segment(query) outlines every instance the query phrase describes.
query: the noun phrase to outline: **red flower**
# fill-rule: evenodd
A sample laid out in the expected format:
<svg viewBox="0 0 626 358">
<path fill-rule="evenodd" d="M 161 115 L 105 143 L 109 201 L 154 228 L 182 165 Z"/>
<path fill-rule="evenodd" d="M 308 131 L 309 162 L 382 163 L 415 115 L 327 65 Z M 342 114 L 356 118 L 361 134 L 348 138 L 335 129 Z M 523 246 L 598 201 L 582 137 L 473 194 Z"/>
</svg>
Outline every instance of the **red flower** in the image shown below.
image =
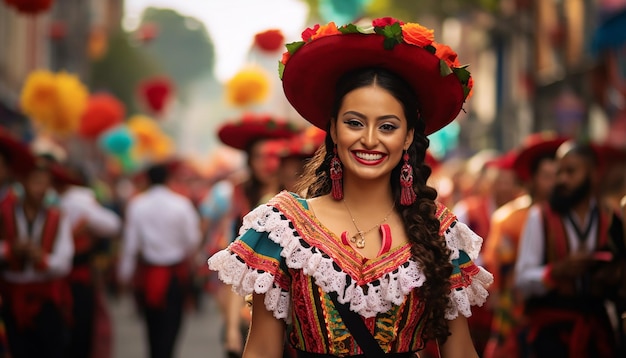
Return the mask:
<svg viewBox="0 0 626 358">
<path fill-rule="evenodd" d="M 384 18 L 379 18 L 372 21 L 372 25 L 375 27 L 384 27 L 388 25 L 392 25 L 396 23 L 398 23 L 401 25 L 405 24 L 403 22 L 397 19 L 390 17 L 382 17 Z"/>
<path fill-rule="evenodd" d="M 442 60 L 445 61 L 448 66 L 457 68 L 460 67 L 460 62 L 459 62 L 457 53 L 453 51 L 450 47 L 446 45 L 433 42 L 432 44 L 436 51 L 435 55 Z"/>
<path fill-rule="evenodd" d="M 312 36 L 316 34 L 320 26 L 321 25 L 317 24 L 312 28 L 308 28 L 306 29 L 302 32 L 302 37 L 303 41 L 307 42 L 310 41 Z"/>
<path fill-rule="evenodd" d="M 287 64 L 288 60 L 290 59 L 291 55 L 288 50 L 287 52 L 284 52 L 281 59 L 281 63 L 284 65 Z"/>
</svg>

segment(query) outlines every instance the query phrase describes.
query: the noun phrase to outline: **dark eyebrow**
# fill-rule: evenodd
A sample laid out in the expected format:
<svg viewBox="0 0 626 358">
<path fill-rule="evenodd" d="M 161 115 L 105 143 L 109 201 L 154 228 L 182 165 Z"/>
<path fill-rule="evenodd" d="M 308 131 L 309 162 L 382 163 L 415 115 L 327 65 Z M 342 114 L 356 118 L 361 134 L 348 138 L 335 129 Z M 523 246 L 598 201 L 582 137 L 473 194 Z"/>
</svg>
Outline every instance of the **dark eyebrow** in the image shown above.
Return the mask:
<svg viewBox="0 0 626 358">
<path fill-rule="evenodd" d="M 366 116 L 358 112 L 354 111 L 348 111 L 343 113 L 343 116 L 348 115 L 353 115 L 362 119 L 366 119 Z M 378 121 L 383 120 L 392 119 L 396 119 L 400 121 L 400 119 L 398 116 L 391 114 L 389 115 L 384 115 L 377 118 Z"/>
</svg>

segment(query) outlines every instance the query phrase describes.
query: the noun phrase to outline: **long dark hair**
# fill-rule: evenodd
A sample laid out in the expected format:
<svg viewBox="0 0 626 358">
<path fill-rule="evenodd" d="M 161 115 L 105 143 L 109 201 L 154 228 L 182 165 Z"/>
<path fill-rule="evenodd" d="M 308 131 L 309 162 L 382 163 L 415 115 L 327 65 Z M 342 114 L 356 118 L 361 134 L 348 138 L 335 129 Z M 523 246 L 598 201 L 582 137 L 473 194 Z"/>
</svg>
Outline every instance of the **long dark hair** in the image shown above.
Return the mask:
<svg viewBox="0 0 626 358">
<path fill-rule="evenodd" d="M 355 70 L 345 75 L 338 81 L 332 115 L 336 118 L 345 95 L 356 89 L 374 85 L 386 90 L 402 104 L 409 129 L 414 129 L 414 138 L 408 150 L 409 162 L 413 168 L 414 186 L 417 198 L 414 204 L 407 206 L 396 205 L 396 210 L 403 219 L 405 230 L 411 244 L 412 256 L 418 263 L 426 278 L 424 285 L 418 289 L 420 296 L 426 303 L 424 314 L 426 318 L 424 333 L 424 339 L 437 339 L 441 342 L 445 341 L 449 335 L 445 312 L 449 305 L 450 279 L 452 265 L 449 260 L 450 253 L 444 238 L 439 235 L 440 223 L 436 215 L 436 190 L 426 184 L 432 170 L 424 163 L 429 141 L 425 134 L 425 123 L 419 114 L 415 93 L 409 85 L 395 74 L 383 69 L 375 68 Z M 333 148 L 334 144 L 329 133 L 330 125 L 329 121 L 325 143 L 307 164 L 298 188 L 309 197 L 316 197 L 328 194 L 332 190 L 329 170 L 333 151 L 326 148 Z M 402 162 L 401 160 L 391 172 L 391 185 L 396 204 L 400 202 L 401 189 L 399 179 Z"/>
</svg>

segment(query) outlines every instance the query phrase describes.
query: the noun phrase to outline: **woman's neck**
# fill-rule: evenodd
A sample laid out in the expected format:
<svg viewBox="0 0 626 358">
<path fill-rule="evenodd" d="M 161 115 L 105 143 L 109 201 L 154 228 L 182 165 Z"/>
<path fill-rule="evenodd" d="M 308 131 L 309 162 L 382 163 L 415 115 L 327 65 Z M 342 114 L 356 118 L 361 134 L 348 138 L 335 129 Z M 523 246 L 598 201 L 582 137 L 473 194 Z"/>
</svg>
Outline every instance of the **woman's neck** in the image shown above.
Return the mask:
<svg viewBox="0 0 626 358">
<path fill-rule="evenodd" d="M 357 180 L 350 180 L 346 178 L 343 184 L 344 198 L 347 203 L 357 211 L 366 210 L 371 210 L 373 207 L 384 211 L 389 207 L 394 204 L 393 194 L 389 182 L 389 178 L 369 181 Z"/>
</svg>

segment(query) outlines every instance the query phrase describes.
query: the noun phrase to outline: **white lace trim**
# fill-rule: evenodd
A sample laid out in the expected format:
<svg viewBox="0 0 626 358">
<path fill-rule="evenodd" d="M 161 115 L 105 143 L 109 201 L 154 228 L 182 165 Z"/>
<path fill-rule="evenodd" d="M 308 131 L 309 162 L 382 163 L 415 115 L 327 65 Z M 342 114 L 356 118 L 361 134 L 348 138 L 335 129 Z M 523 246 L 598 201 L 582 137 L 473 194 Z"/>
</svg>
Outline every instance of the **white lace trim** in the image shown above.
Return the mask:
<svg viewBox="0 0 626 358">
<path fill-rule="evenodd" d="M 451 320 L 457 317 L 459 313 L 466 317 L 471 317 L 471 306 L 477 305 L 482 306 L 486 300 L 489 294 L 487 287 L 493 283 L 493 275 L 487 271 L 482 267 L 478 266 L 480 272 L 471 278 L 471 284 L 466 287 L 451 290 L 450 297 L 451 305 L 446 311 L 446 319 Z M 476 261 L 480 251 L 483 239 L 472 231 L 468 226 L 463 223 L 456 221 L 454 225 L 450 227 L 444 235 L 448 247 L 451 251 L 450 258 L 451 260 L 459 258 L 459 250 L 463 251 L 469 256 L 472 261 Z"/>
<path fill-rule="evenodd" d="M 281 255 L 286 259 L 286 265 L 292 269 L 302 269 L 305 274 L 311 276 L 319 287 L 326 293 L 337 292 L 339 303 L 349 303 L 350 309 L 368 318 L 387 311 L 394 305 L 399 305 L 412 290 L 423 285 L 425 278 L 417 262 L 411 260 L 367 285 L 366 290 L 347 274 L 335 269 L 331 258 L 314 247 L 304 247 L 296 231 L 290 227 L 290 222 L 271 206 L 263 205 L 250 212 L 244 219 L 240 235 L 251 229 L 260 232 L 267 232 L 270 239 L 282 247 Z M 227 250 L 223 250 L 208 259 L 209 269 L 219 271 L 219 279 L 228 284 L 233 285 L 233 290 L 242 296 L 252 293 L 265 293 L 265 306 L 278 318 L 289 319 L 290 294 L 281 290 L 274 282 L 274 276 L 267 272 L 260 272 L 249 267 L 236 256 Z M 453 290 L 450 295 L 452 306 L 446 311 L 446 318 L 454 319 L 460 311 L 465 316 L 471 316 L 470 306 L 483 303 L 488 295 L 486 287 L 492 278 L 488 272 L 481 268 L 481 272 L 473 278 L 471 286 L 457 290 Z M 460 249 L 466 252 L 472 258 L 477 257 L 482 239 L 458 223 L 444 235 L 451 250 L 451 259 L 458 258 Z"/>
</svg>

